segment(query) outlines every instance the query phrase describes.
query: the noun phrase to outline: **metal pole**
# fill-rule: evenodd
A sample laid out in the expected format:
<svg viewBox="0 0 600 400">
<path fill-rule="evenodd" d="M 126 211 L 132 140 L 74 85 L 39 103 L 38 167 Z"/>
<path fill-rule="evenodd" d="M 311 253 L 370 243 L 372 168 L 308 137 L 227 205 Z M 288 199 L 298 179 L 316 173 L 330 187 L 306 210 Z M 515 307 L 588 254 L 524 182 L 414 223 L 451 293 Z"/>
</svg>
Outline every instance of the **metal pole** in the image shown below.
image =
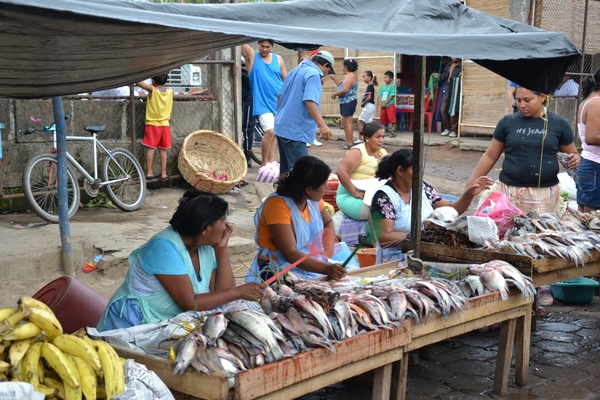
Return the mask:
<svg viewBox="0 0 600 400">
<path fill-rule="evenodd" d="M 411 209 L 411 231 L 413 255 L 420 258 L 421 226 L 422 178 L 424 168 L 423 151 L 424 102 L 425 97 L 426 77 L 426 57 L 418 56 L 415 59 L 415 91 L 413 133 L 413 167 Z"/>
<path fill-rule="evenodd" d="M 134 84 L 129 85 L 130 94 L 129 98 L 130 114 L 130 127 L 131 147 L 131 151 L 133 155 L 137 158 L 136 151 L 136 128 L 135 124 L 136 120 L 135 115 L 135 105 Z"/>
<path fill-rule="evenodd" d="M 74 266 L 71 242 L 72 243 L 68 213 L 67 169 L 68 161 L 66 157 L 66 130 L 62 98 L 56 95 L 52 100 L 53 106 L 55 124 L 56 124 L 57 147 L 58 191 L 59 200 L 58 203 L 59 225 L 61 239 L 63 271 L 69 275 L 74 275 Z M 75 191 L 79 188 L 73 188 Z"/>
</svg>

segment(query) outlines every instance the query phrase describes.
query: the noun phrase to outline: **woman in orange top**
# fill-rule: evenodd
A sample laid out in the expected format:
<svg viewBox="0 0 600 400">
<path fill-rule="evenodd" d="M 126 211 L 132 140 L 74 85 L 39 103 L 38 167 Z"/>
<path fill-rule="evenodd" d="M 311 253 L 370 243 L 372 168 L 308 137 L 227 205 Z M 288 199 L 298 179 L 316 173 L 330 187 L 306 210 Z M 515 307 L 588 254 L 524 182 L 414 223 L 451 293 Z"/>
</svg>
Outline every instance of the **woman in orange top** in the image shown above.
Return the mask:
<svg viewBox="0 0 600 400">
<path fill-rule="evenodd" d="M 326 209 L 322 199 L 331 170 L 329 166 L 321 160 L 311 156 L 303 156 L 298 159 L 286 178 L 279 180 L 275 186 L 277 191 L 267 198 L 256 212 L 254 220 L 257 229 L 255 237 L 259 250 L 246 277 L 246 282 L 260 282 L 309 253 L 306 243 L 315 238 L 318 233 L 324 229 L 330 229 L 333 236 L 334 231 L 332 218 Z M 331 279 L 338 280 L 345 276 L 346 270 L 338 264 L 333 264 L 310 257 L 290 271 L 303 279 L 312 279 L 325 276 Z"/>
</svg>

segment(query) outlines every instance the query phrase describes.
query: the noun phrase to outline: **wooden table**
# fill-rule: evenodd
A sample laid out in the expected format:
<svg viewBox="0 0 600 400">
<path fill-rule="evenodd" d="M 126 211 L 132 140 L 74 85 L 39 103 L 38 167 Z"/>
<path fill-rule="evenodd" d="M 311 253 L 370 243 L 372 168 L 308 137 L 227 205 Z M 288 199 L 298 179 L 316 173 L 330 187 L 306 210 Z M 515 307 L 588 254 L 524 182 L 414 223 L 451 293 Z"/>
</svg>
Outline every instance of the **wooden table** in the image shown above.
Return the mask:
<svg viewBox="0 0 600 400">
<path fill-rule="evenodd" d="M 524 256 L 476 249 L 460 248 L 422 242 L 420 246 L 420 258 L 425 261 L 432 261 L 456 263 L 482 263 L 497 259 L 506 261 L 518 268 L 522 273 L 532 278 L 536 287 L 584 276 L 594 275 L 600 273 L 600 252 L 591 249 L 592 256 L 585 255 L 585 267 L 577 266 L 571 261 L 567 262 L 557 257 L 547 257 L 535 259 Z M 411 248 L 409 243 L 402 246 L 405 251 Z"/>
<path fill-rule="evenodd" d="M 459 315 L 453 311 L 447 319 L 434 314 L 424 323 L 417 325 L 410 319 L 403 320 L 402 326 L 374 331 L 335 343 L 336 354 L 321 348 L 236 374 L 233 397 L 238 400 L 257 399 L 284 399 L 295 398 L 369 371 L 374 371 L 373 400 L 405 399 L 409 352 L 430 344 L 499 322 L 502 326 L 497 360 L 494 393 L 500 395 L 506 394 L 513 347 L 516 333 L 517 353 L 515 381 L 519 385 L 526 384 L 528 375 L 531 303 L 522 299 L 521 293 L 512 292 L 507 302 L 503 302 L 498 292 L 468 300 L 469 308 Z M 230 392 L 226 378 L 221 377 L 210 377 L 189 368 L 181 375 L 172 376 L 173 364 L 166 359 L 114 346 L 122 358 L 131 358 L 155 372 L 172 391 L 182 393 L 196 399 L 228 399 Z M 349 274 L 358 276 L 378 276 L 395 268 L 395 262 L 360 269 Z"/>
<path fill-rule="evenodd" d="M 326 349 L 319 348 L 300 353 L 295 356 L 239 373 L 235 377 L 235 392 L 233 396 L 237 400 L 256 399 L 288 399 L 295 398 L 349 378 L 375 369 L 375 377 L 373 395 L 374 400 L 390 399 L 392 372 L 392 363 L 402 359 L 406 352 L 405 348 L 410 340 L 410 321 L 404 320 L 402 326 L 391 329 L 383 329 L 356 336 L 339 342 L 335 344 L 336 354 Z M 172 376 L 173 364 L 167 359 L 114 346 L 117 352 L 122 358 L 131 358 L 155 372 L 171 390 L 193 396 L 194 399 L 225 400 L 229 398 L 229 391 L 226 379 L 198 373 L 190 367 L 181 375 Z"/>
<path fill-rule="evenodd" d="M 411 329 L 411 339 L 401 360 L 395 361 L 393 367 L 392 385 L 391 389 L 392 399 L 405 399 L 409 352 L 440 341 L 497 323 L 502 321 L 497 358 L 493 393 L 497 395 L 505 395 L 508 391 L 508 383 L 512 354 L 516 335 L 515 383 L 521 387 L 527 383 L 529 368 L 529 359 L 531 324 L 531 306 L 532 298 L 524 300 L 521 293 L 517 290 L 511 290 L 509 301 L 502 301 L 499 292 L 468 299 L 468 308 L 460 315 L 453 311 L 446 319 L 439 315 L 433 315 L 425 322 L 418 325 L 413 322 Z M 381 275 L 393 269 L 397 263 L 393 262 L 360 269 L 349 274 L 367 277 Z"/>
</svg>

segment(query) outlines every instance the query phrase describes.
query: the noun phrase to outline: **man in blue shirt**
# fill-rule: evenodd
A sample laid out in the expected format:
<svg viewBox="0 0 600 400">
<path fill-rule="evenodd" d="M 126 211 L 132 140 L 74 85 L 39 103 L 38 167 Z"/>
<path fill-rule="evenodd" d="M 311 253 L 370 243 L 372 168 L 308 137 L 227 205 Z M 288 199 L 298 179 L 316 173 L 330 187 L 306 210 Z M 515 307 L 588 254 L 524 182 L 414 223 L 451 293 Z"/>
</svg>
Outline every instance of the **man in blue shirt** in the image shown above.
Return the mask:
<svg viewBox="0 0 600 400">
<path fill-rule="evenodd" d="M 313 144 L 315 129 L 319 126 L 321 137 L 325 140 L 329 140 L 331 136 L 331 131 L 321 116 L 319 111 L 322 92 L 321 77 L 325 74 L 335 74 L 333 56 L 328 51 L 319 51 L 310 60 L 306 59 L 296 68 L 289 73 L 281 89 L 279 108 L 276 116 L 274 129 L 279 147 L 280 159 L 280 175 L 285 176 L 291 169 L 298 158 L 308 154 L 306 143 Z"/>
</svg>

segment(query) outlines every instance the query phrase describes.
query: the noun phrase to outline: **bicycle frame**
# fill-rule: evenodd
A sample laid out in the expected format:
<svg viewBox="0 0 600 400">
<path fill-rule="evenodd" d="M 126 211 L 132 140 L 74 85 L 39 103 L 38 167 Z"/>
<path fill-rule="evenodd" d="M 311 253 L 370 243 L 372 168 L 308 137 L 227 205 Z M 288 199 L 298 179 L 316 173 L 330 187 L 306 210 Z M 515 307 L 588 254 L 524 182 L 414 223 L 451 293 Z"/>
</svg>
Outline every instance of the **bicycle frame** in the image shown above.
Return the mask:
<svg viewBox="0 0 600 400">
<path fill-rule="evenodd" d="M 66 141 L 88 141 L 93 143 L 93 154 L 94 176 L 92 177 L 84 167 L 80 164 L 77 161 L 67 150 L 66 154 L 67 158 L 72 165 L 83 175 L 86 180 L 92 184 L 98 184 L 99 187 L 127 180 L 131 177 L 123 169 L 119 163 L 114 159 L 112 155 L 97 138 L 97 134 L 92 132 L 92 137 L 72 136 L 66 136 Z M 101 149 L 100 152 L 107 154 L 119 167 L 121 171 L 125 176 L 124 178 L 103 182 L 99 181 L 98 176 L 98 145 Z M 52 126 L 44 130 L 51 131 L 53 134 L 53 152 L 55 152 L 57 147 L 56 134 L 55 126 Z"/>
</svg>

